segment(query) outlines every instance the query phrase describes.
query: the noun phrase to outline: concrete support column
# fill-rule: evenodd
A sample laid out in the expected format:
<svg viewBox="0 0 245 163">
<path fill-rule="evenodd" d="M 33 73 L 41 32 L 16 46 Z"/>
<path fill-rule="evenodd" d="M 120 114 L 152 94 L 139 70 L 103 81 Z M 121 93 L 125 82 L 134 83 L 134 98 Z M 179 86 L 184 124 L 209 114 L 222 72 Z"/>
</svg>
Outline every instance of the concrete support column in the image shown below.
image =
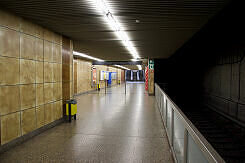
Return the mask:
<svg viewBox="0 0 245 163">
<path fill-rule="evenodd" d="M 148 62 L 149 71 L 148 74 L 148 94 L 150 95 L 154 95 L 155 92 L 153 91 L 155 90 L 154 87 L 154 60 L 153 59 L 149 59 Z"/>
</svg>

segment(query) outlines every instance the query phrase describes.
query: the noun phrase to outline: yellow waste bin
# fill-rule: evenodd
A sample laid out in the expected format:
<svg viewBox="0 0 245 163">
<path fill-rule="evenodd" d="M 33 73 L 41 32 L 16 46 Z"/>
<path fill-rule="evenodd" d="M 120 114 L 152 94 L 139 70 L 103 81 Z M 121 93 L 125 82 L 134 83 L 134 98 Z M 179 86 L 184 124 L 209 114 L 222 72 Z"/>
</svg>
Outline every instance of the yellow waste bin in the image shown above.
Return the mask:
<svg viewBox="0 0 245 163">
<path fill-rule="evenodd" d="M 69 122 L 71 122 L 71 119 L 73 116 L 76 121 L 77 107 L 77 101 L 74 99 L 70 100 L 68 100 L 66 104 L 66 114 L 69 118 Z"/>
<path fill-rule="evenodd" d="M 100 84 L 97 84 L 97 88 L 100 92 Z"/>
</svg>

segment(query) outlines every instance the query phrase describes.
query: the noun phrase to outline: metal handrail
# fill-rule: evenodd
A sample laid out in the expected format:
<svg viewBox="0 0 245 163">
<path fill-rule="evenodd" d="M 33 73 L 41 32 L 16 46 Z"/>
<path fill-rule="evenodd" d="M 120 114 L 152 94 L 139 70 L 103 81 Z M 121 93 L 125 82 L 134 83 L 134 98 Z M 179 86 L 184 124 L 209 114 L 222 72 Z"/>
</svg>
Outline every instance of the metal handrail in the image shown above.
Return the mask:
<svg viewBox="0 0 245 163">
<path fill-rule="evenodd" d="M 203 153 L 208 162 L 221 163 L 225 163 L 225 162 L 222 158 L 210 144 L 205 138 L 198 130 L 193 124 L 186 116 L 181 110 L 171 99 L 159 86 L 159 85 L 155 83 L 155 89 L 159 89 L 157 90 L 160 91 L 162 95 L 164 95 L 168 102 L 173 106 L 172 108 L 174 112 L 178 114 L 182 121 L 184 126 L 188 133 L 189 133 L 196 144 Z M 186 162 L 185 160 L 184 162 Z M 174 151 L 173 152 L 174 154 Z"/>
</svg>

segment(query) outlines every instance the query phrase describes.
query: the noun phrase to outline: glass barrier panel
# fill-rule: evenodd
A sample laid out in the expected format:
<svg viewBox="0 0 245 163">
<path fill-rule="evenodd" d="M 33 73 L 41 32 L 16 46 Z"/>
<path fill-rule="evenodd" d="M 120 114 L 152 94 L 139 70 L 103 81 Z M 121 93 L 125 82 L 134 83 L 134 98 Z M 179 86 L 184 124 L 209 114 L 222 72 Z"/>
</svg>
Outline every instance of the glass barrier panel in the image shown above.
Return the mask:
<svg viewBox="0 0 245 163">
<path fill-rule="evenodd" d="M 208 162 L 202 152 L 196 144 L 189 133 L 188 133 L 187 154 L 187 163 L 208 163 Z"/>
<path fill-rule="evenodd" d="M 179 116 L 175 111 L 174 113 L 174 123 L 173 128 L 174 126 L 173 139 L 173 145 L 175 154 L 178 162 L 182 163 L 184 158 L 184 132 L 185 128 L 182 121 L 179 117 Z"/>
<path fill-rule="evenodd" d="M 158 91 L 158 105 L 160 108 L 160 93 Z"/>
<path fill-rule="evenodd" d="M 160 92 L 159 95 L 159 109 L 161 113 L 162 116 L 161 108 L 162 106 L 162 96 Z"/>
<path fill-rule="evenodd" d="M 167 105 L 167 100 L 165 96 L 165 103 L 163 116 L 164 118 L 163 117 L 165 125 L 168 125 L 166 124 L 167 118 L 167 107 L 168 103 Z"/>
<path fill-rule="evenodd" d="M 172 109 L 170 104 L 168 100 L 167 111 L 167 131 L 169 134 L 170 137 L 171 135 L 171 121 Z"/>
<path fill-rule="evenodd" d="M 164 107 L 165 103 L 164 99 L 165 99 L 163 94 L 162 99 L 162 106 L 161 110 L 162 114 L 162 119 L 164 119 Z"/>
</svg>

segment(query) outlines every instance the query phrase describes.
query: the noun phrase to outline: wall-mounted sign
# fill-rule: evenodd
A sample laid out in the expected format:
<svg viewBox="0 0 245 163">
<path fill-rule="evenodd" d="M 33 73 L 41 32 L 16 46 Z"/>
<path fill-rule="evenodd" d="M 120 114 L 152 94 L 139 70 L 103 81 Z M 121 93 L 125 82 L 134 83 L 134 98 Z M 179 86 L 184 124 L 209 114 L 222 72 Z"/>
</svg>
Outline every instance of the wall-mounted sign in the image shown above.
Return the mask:
<svg viewBox="0 0 245 163">
<path fill-rule="evenodd" d="M 149 61 L 149 68 L 150 70 L 154 70 L 154 61 L 155 60 L 151 59 Z"/>
<path fill-rule="evenodd" d="M 100 80 L 106 80 L 104 79 L 109 80 L 109 72 L 107 71 L 102 71 L 101 69 L 100 74 Z"/>
<path fill-rule="evenodd" d="M 117 72 L 112 72 L 111 76 L 112 74 L 111 78 L 113 79 L 117 79 Z"/>
<path fill-rule="evenodd" d="M 98 80 L 104 80 L 105 78 L 105 73 L 103 72 L 106 72 L 101 70 L 100 73 L 100 79 Z"/>
<path fill-rule="evenodd" d="M 110 72 L 106 71 L 106 80 L 109 80 L 109 73 Z"/>
</svg>

